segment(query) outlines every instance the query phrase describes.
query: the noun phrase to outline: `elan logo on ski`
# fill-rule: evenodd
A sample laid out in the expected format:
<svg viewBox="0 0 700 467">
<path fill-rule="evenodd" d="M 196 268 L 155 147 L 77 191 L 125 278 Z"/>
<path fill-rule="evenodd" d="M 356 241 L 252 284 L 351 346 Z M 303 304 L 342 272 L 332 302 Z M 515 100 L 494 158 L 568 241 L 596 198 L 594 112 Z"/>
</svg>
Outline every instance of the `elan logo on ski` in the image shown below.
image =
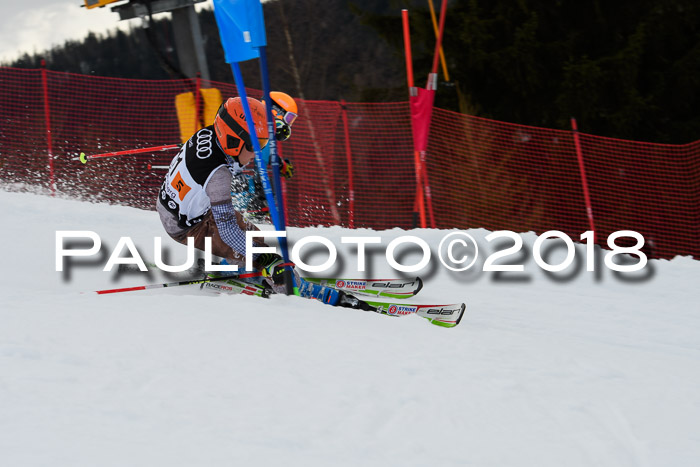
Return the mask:
<svg viewBox="0 0 700 467">
<path fill-rule="evenodd" d="M 389 281 L 378 282 L 374 282 L 370 285 L 375 288 L 385 288 L 389 289 L 394 288 L 403 288 L 412 287 L 416 285 L 416 281 L 410 281 L 406 282 L 397 280 L 391 280 Z"/>
<path fill-rule="evenodd" d="M 444 315 L 448 316 L 462 311 L 462 308 L 451 308 L 442 307 L 438 308 L 431 308 L 426 311 L 427 314 L 433 314 Z"/>
</svg>

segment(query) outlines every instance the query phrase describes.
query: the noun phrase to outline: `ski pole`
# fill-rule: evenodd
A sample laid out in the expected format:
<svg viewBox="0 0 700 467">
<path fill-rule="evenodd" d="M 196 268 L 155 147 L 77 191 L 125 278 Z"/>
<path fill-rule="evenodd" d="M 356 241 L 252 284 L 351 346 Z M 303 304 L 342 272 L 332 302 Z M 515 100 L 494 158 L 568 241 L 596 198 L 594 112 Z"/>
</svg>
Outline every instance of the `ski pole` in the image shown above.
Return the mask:
<svg viewBox="0 0 700 467">
<path fill-rule="evenodd" d="M 261 271 L 222 276 L 220 277 L 206 277 L 202 279 L 183 281 L 155 284 L 148 284 L 140 286 L 113 289 L 109 289 L 94 291 L 97 294 L 103 294 L 118 293 L 132 291 L 145 290 L 159 288 L 172 287 L 196 284 L 203 284 L 209 282 L 219 281 L 231 279 L 241 279 L 264 276 Z M 293 266 L 293 263 L 283 263 L 278 266 L 284 267 L 289 266 Z"/>
<path fill-rule="evenodd" d="M 252 277 L 257 277 L 261 276 L 261 272 L 254 272 L 237 275 L 214 277 L 206 277 L 202 279 L 184 281 L 155 284 L 148 284 L 139 286 L 123 288 L 109 289 L 94 291 L 97 294 L 105 294 L 126 292 L 159 288 L 172 287 L 196 284 L 201 284 L 209 282 L 219 281 L 231 279 L 240 279 Z"/>
<path fill-rule="evenodd" d="M 71 160 L 80 160 L 84 165 L 89 160 L 93 159 L 126 155 L 160 151 L 164 151 L 172 149 L 177 149 L 182 146 L 178 144 L 172 144 L 170 145 L 166 145 L 143 148 L 110 152 L 106 153 L 91 155 L 87 155 L 83 152 L 81 152 L 79 157 L 75 157 Z"/>
</svg>

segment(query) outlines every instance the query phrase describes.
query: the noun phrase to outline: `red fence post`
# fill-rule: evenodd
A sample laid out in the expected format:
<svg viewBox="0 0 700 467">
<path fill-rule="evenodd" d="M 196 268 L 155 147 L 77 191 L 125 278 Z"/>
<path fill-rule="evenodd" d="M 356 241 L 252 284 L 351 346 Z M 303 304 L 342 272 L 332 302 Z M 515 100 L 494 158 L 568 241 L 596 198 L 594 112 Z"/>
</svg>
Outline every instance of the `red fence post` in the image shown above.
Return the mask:
<svg viewBox="0 0 700 467">
<path fill-rule="evenodd" d="M 284 210 L 284 216 L 289 227 L 289 223 L 288 198 L 288 192 L 286 178 L 282 176 L 281 183 L 282 187 L 283 203 L 282 209 Z M 280 159 L 280 161 L 284 161 L 282 149 L 282 145 L 278 143 L 277 148 L 278 156 Z"/>
<path fill-rule="evenodd" d="M 423 185 L 422 188 L 425 193 L 425 203 L 427 204 L 428 216 L 430 223 L 431 228 L 436 229 L 436 224 L 433 210 L 432 199 L 432 194 L 428 177 L 427 167 L 426 152 L 420 150 L 419 155 L 421 159 L 422 181 Z"/>
<path fill-rule="evenodd" d="M 349 193 L 349 228 L 354 228 L 354 201 L 355 197 L 354 190 L 354 186 L 352 157 L 350 141 L 346 102 L 342 99 L 341 104 L 342 118 L 344 130 L 346 159 L 348 171 Z"/>
<path fill-rule="evenodd" d="M 50 110 L 48 92 L 47 76 L 46 71 L 45 60 L 41 59 L 41 70 L 44 105 L 44 113 L 46 128 L 47 142 L 49 169 L 49 183 L 52 196 L 55 196 L 55 187 L 54 170 L 53 157 L 52 138 L 51 131 Z"/>
<path fill-rule="evenodd" d="M 571 117 L 571 123 L 573 134 L 575 147 L 577 155 L 585 202 L 587 214 L 591 231 L 593 231 L 593 240 L 595 244 L 595 229 L 594 220 L 588 185 L 586 175 L 579 135 L 575 118 Z"/>
</svg>

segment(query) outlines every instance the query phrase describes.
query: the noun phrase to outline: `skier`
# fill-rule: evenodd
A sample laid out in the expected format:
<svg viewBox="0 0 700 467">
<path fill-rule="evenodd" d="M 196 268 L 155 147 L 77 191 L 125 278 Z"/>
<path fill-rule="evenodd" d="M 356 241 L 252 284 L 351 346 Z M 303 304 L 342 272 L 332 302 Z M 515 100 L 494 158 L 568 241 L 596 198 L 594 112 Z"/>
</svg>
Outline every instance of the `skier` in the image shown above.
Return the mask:
<svg viewBox="0 0 700 467">
<path fill-rule="evenodd" d="M 171 163 L 160 190 L 156 207 L 165 230 L 177 242 L 187 244 L 188 238 L 193 238 L 195 248 L 205 250 L 205 238 L 211 237 L 211 253 L 225 259 L 222 263 L 238 265 L 240 269 L 244 269 L 246 252 L 246 231 L 259 230 L 256 226 L 244 220 L 241 214 L 233 208 L 231 194 L 232 177 L 238 175 L 255 157 L 241 99 L 237 97 L 227 99 L 219 108 L 213 124 L 197 131 L 182 147 Z M 284 264 L 281 255 L 269 253 L 253 255 L 253 266 L 262 273 L 269 285 L 278 293 L 284 290 L 283 280 Z M 266 111 L 263 103 L 253 98 L 247 98 L 254 122 L 255 134 L 263 148 L 268 142 Z M 257 246 L 265 246 L 259 240 Z"/>
<path fill-rule="evenodd" d="M 275 120 L 276 135 L 276 140 L 281 142 L 287 140 L 291 135 L 291 127 L 298 115 L 298 108 L 296 103 L 292 97 L 283 92 L 273 91 L 270 95 L 272 106 L 272 113 Z M 285 159 L 282 163 L 281 174 L 287 178 L 291 178 L 294 172 L 294 168 L 289 160 Z M 262 152 L 263 160 L 266 166 L 269 164 L 270 154 L 268 146 Z"/>
<path fill-rule="evenodd" d="M 237 210 L 244 213 L 249 220 L 264 221 L 269 211 L 261 180 L 255 169 L 253 174 L 241 173 L 233 177 L 231 188 L 231 195 L 233 199 L 233 203 Z M 291 135 L 291 127 L 298 114 L 298 107 L 293 98 L 285 93 L 276 91 L 269 94 L 272 104 L 272 113 L 275 120 L 276 134 L 276 140 L 281 142 L 287 140 Z M 283 159 L 281 163 L 280 174 L 289 180 L 294 176 L 294 167 L 289 159 Z M 262 159 L 265 166 L 269 165 L 270 156 L 269 145 L 262 150 Z"/>
</svg>

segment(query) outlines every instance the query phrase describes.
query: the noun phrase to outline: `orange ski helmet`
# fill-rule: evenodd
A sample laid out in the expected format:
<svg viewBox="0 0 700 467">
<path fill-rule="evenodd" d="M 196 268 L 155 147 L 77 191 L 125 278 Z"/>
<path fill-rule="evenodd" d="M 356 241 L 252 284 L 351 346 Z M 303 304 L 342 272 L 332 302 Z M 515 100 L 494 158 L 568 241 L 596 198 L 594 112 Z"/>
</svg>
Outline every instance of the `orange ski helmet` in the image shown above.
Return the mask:
<svg viewBox="0 0 700 467">
<path fill-rule="evenodd" d="M 270 92 L 270 98 L 272 102 L 272 113 L 275 120 L 276 132 L 276 139 L 280 141 L 285 141 L 291 136 L 291 126 L 297 117 L 298 113 L 298 108 L 296 103 L 292 97 L 285 93 L 276 91 Z"/>
<path fill-rule="evenodd" d="M 233 157 L 237 157 L 245 145 L 247 150 L 252 151 L 253 147 L 243 109 L 242 102 L 240 97 L 234 97 L 226 100 L 220 107 L 214 121 L 214 128 L 219 142 L 225 153 Z M 258 100 L 248 97 L 247 99 L 254 122 L 256 136 L 258 137 L 260 143 L 260 147 L 263 148 L 268 144 L 267 121 L 264 105 Z"/>
</svg>

